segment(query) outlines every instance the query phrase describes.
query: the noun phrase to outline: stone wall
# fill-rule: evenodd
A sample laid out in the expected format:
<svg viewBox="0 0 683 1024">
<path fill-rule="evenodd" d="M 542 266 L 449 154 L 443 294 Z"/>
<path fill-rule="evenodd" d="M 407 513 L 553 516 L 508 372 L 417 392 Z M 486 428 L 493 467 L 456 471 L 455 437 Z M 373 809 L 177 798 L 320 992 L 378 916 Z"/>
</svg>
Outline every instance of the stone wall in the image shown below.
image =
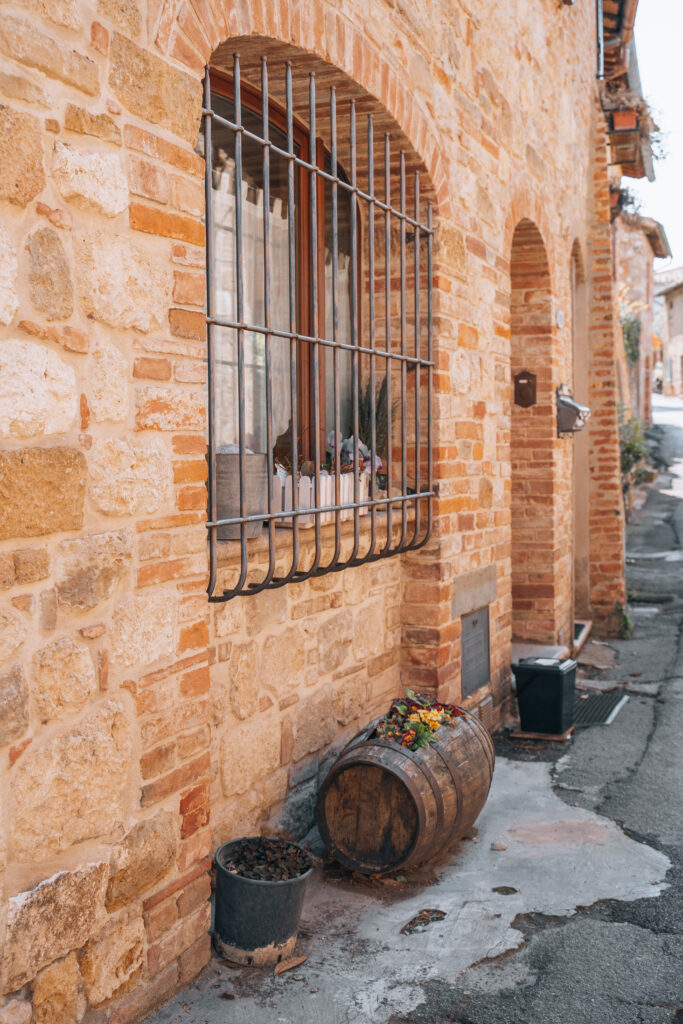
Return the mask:
<svg viewBox="0 0 683 1024">
<path fill-rule="evenodd" d="M 470 700 L 492 726 L 507 712 L 513 604 L 512 522 L 530 496 L 511 487 L 511 253 L 517 225 L 532 224 L 545 250 L 550 298 L 542 326 L 547 342 L 540 371 L 545 387 L 539 446 L 549 456 L 537 479 L 550 531 L 551 591 L 521 593 L 538 639 L 568 640 L 571 628 L 572 441 L 555 437 L 554 388 L 571 379 L 571 258 L 575 244 L 587 257 L 591 391 L 591 595 L 594 617 L 607 624 L 623 591 L 614 362 L 616 336 L 604 128 L 595 95 L 594 13 L 591 6 L 479 0 L 473 12 L 459 1 L 398 7 L 381 1 L 314 4 L 310 18 L 296 4 L 173 0 L 15 0 L 0 11 L 0 603 L 0 945 L 3 949 L 0 1022 L 138 1021 L 150 1007 L 194 976 L 209 958 L 209 859 L 219 841 L 262 828 L 300 835 L 310 824 L 314 791 L 329 755 L 405 685 L 427 687 L 452 700 L 461 696 L 460 616 L 477 601 L 490 604 L 492 681 Z M 356 84 L 425 172 L 425 188 L 436 204 L 434 430 L 435 498 L 433 538 L 421 551 L 261 595 L 209 606 L 206 596 L 203 162 L 197 154 L 203 67 L 218 47 L 256 36 L 270 54 L 282 43 Z M 522 343 L 519 359 L 535 362 L 538 352 Z"/>
<path fill-rule="evenodd" d="M 653 356 L 654 312 L 653 308 L 654 290 L 654 257 L 651 245 L 637 215 L 620 214 L 617 218 L 615 230 L 616 278 L 622 316 L 634 316 L 640 323 L 639 358 L 635 364 L 626 367 L 630 378 L 630 399 L 631 412 L 645 423 L 650 423 L 652 414 Z"/>
</svg>

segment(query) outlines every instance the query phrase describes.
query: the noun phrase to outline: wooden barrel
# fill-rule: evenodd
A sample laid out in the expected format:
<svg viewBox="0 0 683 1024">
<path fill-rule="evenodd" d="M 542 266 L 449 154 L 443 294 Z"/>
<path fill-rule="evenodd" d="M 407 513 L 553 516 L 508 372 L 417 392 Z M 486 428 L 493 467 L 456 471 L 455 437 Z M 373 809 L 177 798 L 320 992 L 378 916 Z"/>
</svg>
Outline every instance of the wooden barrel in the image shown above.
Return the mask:
<svg viewBox="0 0 683 1024">
<path fill-rule="evenodd" d="M 412 751 L 393 742 L 372 736 L 379 719 L 374 721 L 353 739 L 343 751 L 324 781 L 318 796 L 317 817 L 320 833 L 332 855 L 344 865 L 363 873 L 374 874 L 422 863 L 467 833 L 480 813 L 490 789 L 495 759 L 492 741 L 486 729 L 476 717 L 465 712 L 451 724 L 440 727 L 429 747 Z"/>
</svg>

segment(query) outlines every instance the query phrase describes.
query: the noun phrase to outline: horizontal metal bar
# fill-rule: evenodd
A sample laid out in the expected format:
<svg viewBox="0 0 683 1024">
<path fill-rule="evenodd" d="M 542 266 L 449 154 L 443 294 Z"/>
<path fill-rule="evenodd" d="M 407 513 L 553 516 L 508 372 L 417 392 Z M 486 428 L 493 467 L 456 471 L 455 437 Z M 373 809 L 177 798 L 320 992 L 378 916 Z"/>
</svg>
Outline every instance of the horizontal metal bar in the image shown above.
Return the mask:
<svg viewBox="0 0 683 1024">
<path fill-rule="evenodd" d="M 321 178 L 331 183 L 336 183 L 345 190 L 368 202 L 374 202 L 378 208 L 390 213 L 400 220 L 417 228 L 424 233 L 432 233 L 434 229 L 414 219 L 406 212 L 387 205 L 380 199 L 364 191 L 358 185 L 353 185 L 342 178 L 329 173 L 317 165 L 279 147 L 273 142 L 251 132 L 242 125 L 238 125 L 206 108 L 201 111 L 225 127 L 237 132 L 259 145 L 268 147 L 271 151 L 310 172 L 314 172 Z"/>
<path fill-rule="evenodd" d="M 388 352 L 384 349 L 376 349 L 303 334 L 279 329 L 230 320 L 219 317 L 207 317 L 205 322 L 224 328 L 268 335 L 274 335 L 285 339 L 302 341 L 313 344 L 320 344 L 324 346 L 401 361 L 427 368 L 435 365 L 433 361 L 407 354 Z"/>
<path fill-rule="evenodd" d="M 435 491 L 425 491 L 407 495 L 397 495 L 390 498 L 367 499 L 343 504 L 328 505 L 263 513 L 253 514 L 248 516 L 220 519 L 205 523 L 207 529 L 228 525 L 235 525 L 255 523 L 267 523 L 270 519 L 287 518 L 356 509 L 385 506 L 389 504 L 417 501 L 435 496 Z"/>
</svg>

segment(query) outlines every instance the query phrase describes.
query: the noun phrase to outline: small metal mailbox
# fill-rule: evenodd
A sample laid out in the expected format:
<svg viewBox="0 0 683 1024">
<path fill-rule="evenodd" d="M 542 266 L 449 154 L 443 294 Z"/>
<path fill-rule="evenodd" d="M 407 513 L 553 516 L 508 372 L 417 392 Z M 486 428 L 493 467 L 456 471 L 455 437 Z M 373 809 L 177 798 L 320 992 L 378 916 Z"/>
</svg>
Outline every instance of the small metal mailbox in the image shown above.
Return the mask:
<svg viewBox="0 0 683 1024">
<path fill-rule="evenodd" d="M 516 374 L 514 378 L 514 400 L 515 404 L 524 408 L 530 407 L 536 404 L 536 398 L 537 390 L 536 385 L 537 379 L 535 374 L 527 370 L 523 370 Z"/>
<path fill-rule="evenodd" d="M 575 401 L 570 392 L 561 385 L 557 390 L 557 428 L 558 436 L 570 434 L 581 431 L 585 426 L 590 418 L 591 412 L 589 408 Z"/>
</svg>

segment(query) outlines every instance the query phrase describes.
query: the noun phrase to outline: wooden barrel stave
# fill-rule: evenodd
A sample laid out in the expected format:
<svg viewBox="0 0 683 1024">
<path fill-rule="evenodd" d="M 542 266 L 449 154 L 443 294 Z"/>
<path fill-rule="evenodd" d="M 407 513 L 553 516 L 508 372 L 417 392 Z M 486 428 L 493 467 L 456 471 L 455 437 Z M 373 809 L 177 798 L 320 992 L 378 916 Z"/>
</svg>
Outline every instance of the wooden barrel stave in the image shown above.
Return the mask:
<svg viewBox="0 0 683 1024">
<path fill-rule="evenodd" d="M 371 737 L 379 720 L 372 722 L 345 747 L 324 782 L 318 798 L 318 821 L 322 837 L 337 859 L 351 868 L 367 873 L 377 873 L 422 863 L 465 834 L 472 826 L 483 806 L 489 791 L 495 756 L 492 742 L 486 728 L 471 714 L 465 713 L 451 725 L 441 727 L 430 747 L 413 752 L 389 741 Z"/>
</svg>

